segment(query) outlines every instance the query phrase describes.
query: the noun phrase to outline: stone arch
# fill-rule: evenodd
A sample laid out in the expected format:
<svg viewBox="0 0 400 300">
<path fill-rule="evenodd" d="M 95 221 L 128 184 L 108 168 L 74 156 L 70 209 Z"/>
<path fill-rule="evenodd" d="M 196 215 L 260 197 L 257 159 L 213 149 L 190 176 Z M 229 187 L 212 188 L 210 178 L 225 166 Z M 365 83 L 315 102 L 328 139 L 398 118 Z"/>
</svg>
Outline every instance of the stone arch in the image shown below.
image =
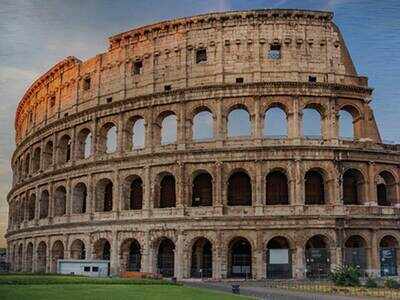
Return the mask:
<svg viewBox="0 0 400 300">
<path fill-rule="evenodd" d="M 397 201 L 397 184 L 395 176 L 389 171 L 383 169 L 378 175 L 376 179 L 377 199 L 377 204 L 380 206 L 393 206 Z"/>
<path fill-rule="evenodd" d="M 305 138 L 317 139 L 321 139 L 323 136 L 324 126 L 323 126 L 325 111 L 324 107 L 320 104 L 316 103 L 311 103 L 304 106 L 302 110 L 302 133 Z"/>
<path fill-rule="evenodd" d="M 196 141 L 209 140 L 214 139 L 214 117 L 212 111 L 206 106 L 200 106 L 195 109 L 193 113 L 192 120 L 192 139 Z"/>
<path fill-rule="evenodd" d="M 66 214 L 66 202 L 67 192 L 65 187 L 63 186 L 59 186 L 55 189 L 54 196 L 54 216 L 62 216 Z"/>
<path fill-rule="evenodd" d="M 33 172 L 35 173 L 39 171 L 40 170 L 41 158 L 41 149 L 40 147 L 36 147 L 33 153 L 32 164 Z"/>
<path fill-rule="evenodd" d="M 108 178 L 101 178 L 96 184 L 95 212 L 109 212 L 113 210 L 114 201 L 113 196 L 113 189 L 114 191 L 113 182 Z"/>
<path fill-rule="evenodd" d="M 36 202 L 36 196 L 35 194 L 31 194 L 29 198 L 28 207 L 28 221 L 30 221 L 34 219 L 35 218 Z"/>
<path fill-rule="evenodd" d="M 362 172 L 354 168 L 350 168 L 343 173 L 342 180 L 343 204 L 346 205 L 361 205 L 365 195 L 364 188 L 365 190 L 365 181 Z"/>
<path fill-rule="evenodd" d="M 71 159 L 71 142 L 72 144 L 71 138 L 68 134 L 64 134 L 60 139 L 58 145 L 58 162 L 59 164 L 63 164 L 68 163 Z"/>
<path fill-rule="evenodd" d="M 104 154 L 110 154 L 116 152 L 118 147 L 118 138 L 117 140 L 118 129 L 114 122 L 106 122 L 101 128 L 99 132 L 99 140 L 98 149 L 99 153 Z"/>
<path fill-rule="evenodd" d="M 284 170 L 278 169 L 273 169 L 267 174 L 266 179 L 266 197 L 265 201 L 266 205 L 289 205 L 289 196 L 288 179 Z"/>
<path fill-rule="evenodd" d="M 81 129 L 78 135 L 77 150 L 77 158 L 80 159 L 86 159 L 90 157 L 92 153 L 92 134 L 89 128 L 84 128 L 82 129 Z"/>
<path fill-rule="evenodd" d="M 120 253 L 121 265 L 122 271 L 139 272 L 140 272 L 141 268 L 142 249 L 138 240 L 134 238 L 128 238 L 123 241 L 120 248 Z"/>
<path fill-rule="evenodd" d="M 207 238 L 203 237 L 197 237 L 194 242 L 191 248 L 191 266 L 190 271 L 191 277 L 196 278 L 212 278 L 212 258 L 213 250 L 212 243 Z"/>
<path fill-rule="evenodd" d="M 326 204 L 325 196 L 326 194 L 325 176 L 325 172 L 319 169 L 313 168 L 305 172 L 304 179 L 304 193 L 305 205 L 321 205 Z"/>
<path fill-rule="evenodd" d="M 53 143 L 52 141 L 48 141 L 45 146 L 44 148 L 43 155 L 43 167 L 45 170 L 49 168 L 53 163 Z"/>
<path fill-rule="evenodd" d="M 248 109 L 245 105 L 241 104 L 237 104 L 230 107 L 228 111 L 227 118 L 227 137 L 249 137 L 252 135 L 252 131 L 251 116 Z"/>
<path fill-rule="evenodd" d="M 362 124 L 362 120 L 360 110 L 354 106 L 349 104 L 345 104 L 340 107 L 338 111 L 339 138 L 344 139 L 348 139 L 352 140 L 355 139 L 359 139 L 361 136 Z M 345 132 L 349 130 L 351 132 Z"/>
<path fill-rule="evenodd" d="M 127 150 L 130 151 L 137 149 L 141 149 L 145 147 L 146 129 L 145 119 L 141 116 L 140 115 L 136 115 L 131 117 L 130 117 L 127 123 L 127 129 L 126 127 L 127 137 Z"/>
<path fill-rule="evenodd" d="M 51 250 L 51 263 L 52 261 L 51 268 L 51 272 L 53 273 L 57 273 L 58 269 L 58 260 L 63 259 L 64 259 L 64 245 L 62 241 L 60 240 L 58 240 L 54 242 Z"/>
<path fill-rule="evenodd" d="M 131 175 L 125 178 L 124 187 L 123 186 L 124 190 L 125 199 L 124 208 L 127 210 L 138 210 L 142 209 L 143 205 L 143 181 L 140 176 L 136 175 Z"/>
<path fill-rule="evenodd" d="M 100 238 L 94 243 L 93 248 L 93 256 L 95 259 L 102 260 L 110 260 L 111 256 L 111 244 L 109 240 L 105 238 Z"/>
<path fill-rule="evenodd" d="M 344 266 L 356 266 L 363 274 L 366 270 L 367 266 L 367 250 L 366 252 L 367 245 L 366 240 L 360 235 L 350 235 L 346 240 L 344 244 Z"/>
<path fill-rule="evenodd" d="M 398 276 L 398 266 L 400 262 L 398 253 L 399 251 L 399 243 L 397 238 L 393 235 L 387 234 L 382 237 L 379 242 L 379 252 L 380 268 L 380 272 L 381 276 Z"/>
<path fill-rule="evenodd" d="M 318 234 L 313 236 L 308 239 L 305 245 L 306 271 L 306 276 L 309 278 L 325 278 L 329 276 L 330 272 L 330 263 L 331 259 L 330 257 L 329 242 L 329 238 L 320 234 Z"/>
<path fill-rule="evenodd" d="M 45 242 L 43 241 L 42 241 L 38 244 L 37 249 L 37 272 L 41 273 L 45 273 L 47 268 L 47 246 Z"/>
<path fill-rule="evenodd" d="M 26 247 L 26 254 L 25 267 L 25 271 L 29 273 L 33 272 L 33 243 L 31 242 L 29 242 Z"/>
<path fill-rule="evenodd" d="M 263 114 L 263 119 L 264 123 L 263 128 L 263 135 L 268 138 L 286 138 L 288 134 L 288 110 L 286 106 L 282 103 L 274 102 L 269 105 L 266 109 Z"/>
<path fill-rule="evenodd" d="M 48 217 L 49 205 L 49 193 L 46 189 L 41 192 L 41 196 L 39 206 L 39 211 L 40 209 L 39 215 L 39 219 L 43 219 Z"/>
<path fill-rule="evenodd" d="M 176 183 L 175 176 L 168 172 L 163 172 L 158 175 L 157 183 L 159 183 L 155 194 L 156 198 L 155 205 L 156 208 L 160 208 L 175 207 L 176 205 Z"/>
<path fill-rule="evenodd" d="M 267 267 L 266 265 L 267 273 L 267 278 L 272 279 L 286 279 L 292 277 L 292 253 L 290 243 L 286 237 L 282 236 L 275 236 L 268 240 L 266 247 L 267 251 Z"/>
<path fill-rule="evenodd" d="M 173 277 L 175 273 L 175 267 L 174 269 L 175 261 L 175 246 L 174 242 L 170 239 L 165 237 L 161 237 L 158 242 L 157 253 L 157 273 L 161 274 L 164 277 Z"/>
<path fill-rule="evenodd" d="M 81 182 L 79 182 L 74 186 L 72 194 L 72 213 L 75 214 L 81 214 L 86 213 L 87 201 L 87 188 L 85 183 Z"/>
<path fill-rule="evenodd" d="M 204 170 L 197 170 L 192 176 L 193 180 L 192 181 L 192 207 L 201 206 L 212 206 L 213 202 L 213 179 L 210 173 Z"/>
<path fill-rule="evenodd" d="M 230 240 L 228 247 L 228 277 L 233 278 L 252 278 L 252 246 L 250 242 L 246 238 L 237 236 Z"/>
<path fill-rule="evenodd" d="M 228 206 L 252 206 L 252 185 L 251 178 L 248 173 L 244 170 L 239 169 L 233 172 L 232 172 L 228 179 L 228 183 L 227 185 L 228 191 L 227 196 L 228 194 Z"/>
<path fill-rule="evenodd" d="M 85 243 L 80 239 L 75 239 L 72 243 L 70 247 L 70 253 L 71 259 L 77 259 L 82 260 L 86 259 L 86 250 Z"/>
</svg>

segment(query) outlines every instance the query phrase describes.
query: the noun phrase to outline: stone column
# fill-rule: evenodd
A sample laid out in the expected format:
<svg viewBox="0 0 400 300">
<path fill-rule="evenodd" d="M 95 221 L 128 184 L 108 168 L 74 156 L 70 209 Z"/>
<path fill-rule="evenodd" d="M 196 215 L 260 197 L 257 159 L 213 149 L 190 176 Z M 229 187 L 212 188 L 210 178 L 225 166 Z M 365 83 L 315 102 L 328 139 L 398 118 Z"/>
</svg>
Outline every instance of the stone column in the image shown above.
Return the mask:
<svg viewBox="0 0 400 300">
<path fill-rule="evenodd" d="M 120 157 L 121 156 L 122 156 L 124 152 L 125 149 L 124 144 L 124 121 L 123 114 L 121 113 L 119 113 L 117 123 L 117 149 L 116 149 Z"/>
<path fill-rule="evenodd" d="M 185 195 L 185 165 L 183 162 L 179 161 L 177 163 L 177 182 L 176 180 L 177 190 L 176 207 L 179 209 L 183 209 L 185 205 Z"/>
<path fill-rule="evenodd" d="M 93 175 L 91 172 L 88 176 L 87 198 L 87 214 L 88 212 L 91 216 L 92 217 L 95 211 L 95 185 Z"/>
<path fill-rule="evenodd" d="M 304 247 L 303 249 L 302 245 L 298 244 L 295 250 L 295 258 L 294 263 L 295 261 L 294 268 L 294 278 L 297 279 L 304 279 L 305 277 L 305 256 Z"/>
<path fill-rule="evenodd" d="M 112 243 L 111 248 L 110 267 L 110 274 L 115 275 L 119 274 L 118 273 L 119 259 L 119 250 L 118 235 L 117 231 L 112 231 Z"/>
<path fill-rule="evenodd" d="M 215 171 L 215 179 L 213 183 L 214 189 L 215 200 L 214 201 L 214 211 L 218 214 L 223 214 L 223 208 L 224 204 L 223 197 L 224 193 L 223 192 L 222 176 L 223 168 L 223 164 L 221 161 L 217 161 L 214 165 Z"/>
<path fill-rule="evenodd" d="M 255 213 L 257 215 L 263 215 L 263 203 L 265 198 L 264 196 L 265 188 L 263 185 L 262 166 L 260 161 L 256 161 L 256 172 L 255 189 L 254 187 L 255 193 L 254 192 L 255 197 L 254 201 Z"/>
<path fill-rule="evenodd" d="M 176 129 L 178 130 L 177 134 L 177 138 L 178 150 L 182 150 L 186 148 L 186 107 L 184 103 L 180 103 L 179 117 L 178 119 L 179 121 L 177 125 L 178 128 Z"/>
<path fill-rule="evenodd" d="M 294 173 L 295 175 L 293 179 L 295 188 L 294 187 L 295 192 L 294 199 L 292 199 L 292 203 L 296 205 L 304 205 L 304 197 L 303 180 L 302 169 L 301 160 L 298 158 L 296 158 L 294 164 Z"/>
<path fill-rule="evenodd" d="M 375 173 L 375 163 L 373 162 L 369 162 L 368 165 L 368 180 L 366 180 L 367 188 L 364 190 L 367 190 L 366 196 L 364 200 L 366 205 L 373 206 L 377 206 L 377 194 L 376 190 Z"/>
<path fill-rule="evenodd" d="M 302 131 L 301 128 L 301 116 L 299 110 L 299 98 L 294 96 L 293 101 L 293 105 L 292 109 L 293 110 L 288 113 L 288 135 L 289 139 L 299 140 Z"/>
<path fill-rule="evenodd" d="M 258 96 L 256 96 L 254 100 L 254 118 L 252 121 L 253 126 L 254 128 L 252 131 L 253 136 L 256 140 L 256 143 L 261 143 L 263 134 L 262 129 L 263 129 L 262 124 L 262 120 L 260 116 L 261 112 L 260 111 L 260 97 Z"/>
<path fill-rule="evenodd" d="M 144 243 L 142 247 L 141 260 L 141 272 L 152 272 L 152 270 L 150 264 L 150 235 L 147 229 L 144 235 Z"/>
<path fill-rule="evenodd" d="M 264 275 L 263 268 L 264 270 L 263 255 L 263 250 L 260 246 L 258 247 L 253 252 L 252 270 L 253 269 L 252 275 L 253 279 L 259 280 L 263 279 Z"/>
<path fill-rule="evenodd" d="M 377 232 L 376 230 L 372 230 L 371 235 L 371 244 L 370 246 L 371 248 L 369 252 L 367 248 L 367 269 L 369 269 L 369 273 L 370 273 L 375 276 L 379 276 L 380 274 L 379 270 L 380 265 L 379 246 L 377 238 Z"/>
<path fill-rule="evenodd" d="M 175 277 L 179 280 L 183 279 L 183 266 L 185 262 L 184 259 L 184 253 L 183 249 L 184 245 L 183 236 L 182 232 L 178 232 L 177 235 L 177 239 L 174 252 L 174 263 Z"/>
<path fill-rule="evenodd" d="M 216 118 L 216 134 L 215 138 L 217 145 L 217 147 L 221 147 L 223 144 L 223 142 L 226 137 L 226 123 L 224 119 L 223 112 L 222 102 L 220 99 L 217 103 Z"/>
</svg>

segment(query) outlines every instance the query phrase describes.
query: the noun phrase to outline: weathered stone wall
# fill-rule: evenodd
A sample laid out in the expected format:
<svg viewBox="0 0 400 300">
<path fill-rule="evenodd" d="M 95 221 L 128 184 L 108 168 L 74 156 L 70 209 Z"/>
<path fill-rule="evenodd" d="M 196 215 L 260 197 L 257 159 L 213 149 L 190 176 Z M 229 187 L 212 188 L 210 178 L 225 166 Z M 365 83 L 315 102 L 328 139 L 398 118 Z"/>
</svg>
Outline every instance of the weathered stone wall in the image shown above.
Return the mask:
<svg viewBox="0 0 400 300">
<path fill-rule="evenodd" d="M 379 248 L 383 237 L 392 235 L 398 242 L 399 184 L 399 148 L 382 144 L 369 103 L 372 91 L 367 85 L 366 78 L 357 76 L 344 42 L 329 13 L 279 10 L 211 14 L 165 22 L 133 30 L 110 38 L 110 51 L 83 62 L 71 57 L 59 63 L 32 85 L 20 103 L 16 114 L 17 148 L 13 156 L 14 184 L 8 196 L 10 210 L 7 237 L 10 257 L 14 270 L 56 270 L 55 259 L 76 257 L 76 239 L 83 242 L 87 258 L 99 258 L 99 250 L 107 240 L 110 245 L 112 273 L 123 271 L 127 258 L 126 242 L 135 238 L 140 246 L 142 271 L 157 272 L 157 250 L 162 239 L 169 238 L 175 245 L 175 277 L 189 278 L 192 247 L 198 237 L 208 238 L 212 245 L 212 276 L 217 279 L 229 276 L 229 243 L 237 237 L 246 238 L 251 246 L 252 278 L 266 278 L 267 242 L 280 235 L 287 238 L 291 251 L 293 277 L 305 277 L 305 245 L 312 236 L 321 235 L 326 238 L 332 267 L 342 265 L 345 240 L 357 234 L 365 241 L 368 272 L 379 273 Z M 247 173 L 251 182 L 251 206 L 228 206 L 228 181 L 237 170 Z M 267 203 L 266 176 L 277 169 L 287 177 L 289 205 L 271 205 Z M 212 206 L 192 207 L 193 180 L 202 171 L 212 176 Z M 273 107 L 280 107 L 286 114 L 288 136 L 272 138 L 263 134 L 266 112 Z M 312 169 L 323 176 L 324 204 L 307 206 L 305 199 L 306 173 Z M 228 116 L 234 108 L 243 108 L 250 114 L 251 134 L 245 137 L 228 136 Z M 196 141 L 193 136 L 193 117 L 202 110 L 212 113 L 213 139 Z M 161 180 L 165 174 L 172 174 L 176 183 L 176 202 L 174 207 L 158 208 Z M 306 137 L 302 132 L 304 108 L 316 109 L 321 117 L 321 137 Z M 357 174 L 358 205 L 344 205 L 344 177 L 348 170 Z M 177 138 L 175 143 L 163 145 L 160 140 L 162 119 L 171 114 L 177 117 Z M 144 200 L 141 209 L 129 210 L 129 183 L 134 178 L 141 178 Z M 339 135 L 339 113 L 343 109 L 353 116 L 354 140 L 343 140 Z M 143 148 L 133 148 L 132 127 L 138 119 L 144 119 L 145 143 Z M 116 152 L 107 153 L 107 132 L 113 125 L 116 129 Z M 377 185 L 383 182 L 388 190 L 389 206 L 378 201 Z M 270 59 L 267 54 L 271 45 L 281 45 L 280 59 Z M 104 211 L 104 203 L 98 203 L 112 190 L 112 210 Z M 196 63 L 197 49 L 206 49 L 208 61 Z M 85 140 L 90 133 L 90 156 L 84 154 Z M 139 74 L 132 74 L 136 62 L 143 63 Z M 243 78 L 244 83 L 236 83 L 236 78 Z M 84 196 L 84 205 L 76 202 Z M 309 76 L 316 77 L 316 82 L 310 82 Z M 165 85 L 171 85 L 171 90 L 164 91 Z"/>
</svg>

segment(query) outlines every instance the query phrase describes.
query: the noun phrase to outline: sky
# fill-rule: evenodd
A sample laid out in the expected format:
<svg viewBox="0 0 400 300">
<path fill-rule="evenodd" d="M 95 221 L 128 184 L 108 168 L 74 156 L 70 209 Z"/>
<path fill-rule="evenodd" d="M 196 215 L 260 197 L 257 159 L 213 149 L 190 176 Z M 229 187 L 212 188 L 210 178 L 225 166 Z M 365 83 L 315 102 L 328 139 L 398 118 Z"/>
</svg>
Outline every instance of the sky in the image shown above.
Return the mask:
<svg viewBox="0 0 400 300">
<path fill-rule="evenodd" d="M 162 20 L 216 11 L 269 8 L 295 8 L 334 11 L 334 21 L 340 28 L 359 74 L 369 76 L 369 85 L 375 89 L 372 105 L 381 135 L 385 141 L 400 143 L 400 132 L 397 128 L 398 120 L 400 116 L 400 88 L 400 19 L 398 15 L 400 8 L 400 0 L 275 0 L 200 0 L 196 1 L 184 0 L 133 0 L 129 1 L 109 0 L 41 0 L 0 0 L 0 187 L 0 247 L 5 245 L 4 235 L 7 221 L 7 208 L 6 196 L 11 186 L 10 158 L 15 148 L 13 127 L 15 110 L 18 102 L 31 83 L 60 60 L 71 55 L 84 60 L 107 50 L 107 37 L 135 27 Z"/>
</svg>

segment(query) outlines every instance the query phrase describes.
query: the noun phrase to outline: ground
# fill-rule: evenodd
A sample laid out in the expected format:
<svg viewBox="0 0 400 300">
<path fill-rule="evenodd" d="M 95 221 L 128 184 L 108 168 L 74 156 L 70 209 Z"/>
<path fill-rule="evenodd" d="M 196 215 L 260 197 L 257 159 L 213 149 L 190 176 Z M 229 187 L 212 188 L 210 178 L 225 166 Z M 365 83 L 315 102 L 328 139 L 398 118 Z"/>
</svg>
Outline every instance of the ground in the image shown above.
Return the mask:
<svg viewBox="0 0 400 300">
<path fill-rule="evenodd" d="M 68 300 L 72 299 L 87 300 L 123 300 L 127 299 L 176 300 L 176 299 L 183 300 L 220 300 L 251 299 L 217 291 L 195 288 L 169 284 L 162 281 L 147 281 L 141 282 L 117 279 L 103 279 L 98 282 L 77 277 L 49 276 L 12 276 L 0 275 L 0 298 L 3 300 Z"/>
</svg>

